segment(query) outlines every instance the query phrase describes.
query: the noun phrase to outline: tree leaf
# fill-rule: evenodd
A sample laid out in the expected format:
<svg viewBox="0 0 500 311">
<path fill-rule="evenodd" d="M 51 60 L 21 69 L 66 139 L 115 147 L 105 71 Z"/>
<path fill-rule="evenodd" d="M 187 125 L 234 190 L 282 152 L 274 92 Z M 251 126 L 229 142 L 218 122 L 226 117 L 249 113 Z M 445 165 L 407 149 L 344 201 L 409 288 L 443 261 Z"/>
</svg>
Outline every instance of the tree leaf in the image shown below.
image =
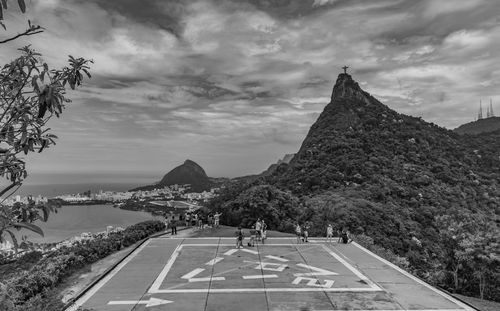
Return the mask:
<svg viewBox="0 0 500 311">
<path fill-rule="evenodd" d="M 43 237 L 44 235 L 44 234 L 41 228 L 33 224 L 29 223 L 16 223 L 12 225 L 15 229 L 24 228 L 33 232 L 37 233 Z"/>
<path fill-rule="evenodd" d="M 20 8 L 23 14 L 24 13 L 26 12 L 26 6 L 24 0 L 18 0 L 18 3 Z"/>
</svg>

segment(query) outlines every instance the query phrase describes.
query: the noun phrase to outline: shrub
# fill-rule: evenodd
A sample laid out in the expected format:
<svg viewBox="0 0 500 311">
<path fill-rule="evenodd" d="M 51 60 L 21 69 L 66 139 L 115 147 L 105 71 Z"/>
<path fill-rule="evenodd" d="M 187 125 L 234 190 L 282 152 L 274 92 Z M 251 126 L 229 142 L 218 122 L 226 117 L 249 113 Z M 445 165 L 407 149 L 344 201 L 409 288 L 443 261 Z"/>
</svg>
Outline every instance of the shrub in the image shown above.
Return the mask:
<svg viewBox="0 0 500 311">
<path fill-rule="evenodd" d="M 50 289 L 56 286 L 67 276 L 77 269 L 101 259 L 118 250 L 123 246 L 129 246 L 150 235 L 165 229 L 164 223 L 160 221 L 146 221 L 129 227 L 121 232 L 115 232 L 108 235 L 97 235 L 92 239 L 85 240 L 77 242 L 70 246 L 63 247 L 48 254 L 30 269 L 7 281 L 7 287 L 6 291 L 10 293 L 11 300 L 19 307 L 27 302 L 44 298 L 44 294 Z M 30 310 L 23 307 L 22 310 Z M 37 255 L 33 254 L 29 258 Z"/>
</svg>

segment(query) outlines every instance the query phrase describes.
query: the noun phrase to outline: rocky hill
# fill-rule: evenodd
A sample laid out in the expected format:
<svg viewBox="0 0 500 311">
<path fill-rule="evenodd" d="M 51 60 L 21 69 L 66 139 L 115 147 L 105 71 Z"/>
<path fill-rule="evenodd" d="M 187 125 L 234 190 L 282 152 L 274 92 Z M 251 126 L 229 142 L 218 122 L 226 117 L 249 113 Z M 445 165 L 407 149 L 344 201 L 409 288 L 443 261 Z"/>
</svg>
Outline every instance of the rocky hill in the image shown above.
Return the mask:
<svg viewBox="0 0 500 311">
<path fill-rule="evenodd" d="M 172 185 L 177 184 L 181 185 L 186 184 L 191 185 L 191 191 L 196 192 L 201 192 L 210 189 L 212 183 L 209 178 L 206 174 L 203 168 L 193 161 L 188 159 L 181 165 L 176 167 L 166 174 L 157 184 L 145 186 L 134 189 L 135 190 L 150 190 Z"/>
<path fill-rule="evenodd" d="M 271 164 L 265 171 L 258 175 L 261 176 L 267 176 L 273 173 L 280 164 L 289 164 L 290 162 L 293 158 L 295 154 L 286 154 L 283 158 L 278 160 L 278 162 Z"/>
<path fill-rule="evenodd" d="M 459 134 L 469 134 L 473 135 L 492 132 L 500 130 L 500 117 L 492 117 L 484 119 L 480 119 L 476 121 L 464 124 L 453 130 Z"/>
<path fill-rule="evenodd" d="M 472 272 L 487 266 L 482 275 L 488 279 L 487 297 L 500 300 L 500 290 L 492 284 L 498 280 L 500 253 L 498 227 L 500 211 L 500 149 L 494 147 L 495 136 L 491 134 L 478 140 L 462 136 L 421 119 L 397 113 L 360 88 L 349 74 L 340 74 L 336 82 L 330 102 L 312 126 L 300 149 L 288 165 L 280 165 L 267 177 L 233 184 L 212 202 L 212 207 L 223 211 L 226 223 L 247 225 L 262 216 L 273 229 L 291 231 L 295 221 L 312 223 L 310 234 L 323 235 L 327 223 L 331 223 L 338 228 L 347 227 L 361 239 L 392 254 L 396 261 L 430 282 L 464 293 L 479 295 L 480 285 Z"/>
</svg>

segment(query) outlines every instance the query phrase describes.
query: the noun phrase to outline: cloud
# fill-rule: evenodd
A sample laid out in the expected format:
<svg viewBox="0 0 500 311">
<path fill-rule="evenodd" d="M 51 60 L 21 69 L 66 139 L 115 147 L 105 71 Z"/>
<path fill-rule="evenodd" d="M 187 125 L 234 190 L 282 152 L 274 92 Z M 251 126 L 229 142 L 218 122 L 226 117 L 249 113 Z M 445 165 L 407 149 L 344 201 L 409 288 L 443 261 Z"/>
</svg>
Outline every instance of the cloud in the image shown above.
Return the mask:
<svg viewBox="0 0 500 311">
<path fill-rule="evenodd" d="M 26 16 L 10 13 L 6 19 L 9 33 L 16 33 L 25 29 L 27 17 L 47 28 L 43 34 L 4 45 L 0 59 L 5 62 L 15 56 L 17 47 L 29 43 L 43 54 L 44 59 L 53 67 L 63 66 L 68 54 L 94 59 L 93 77 L 82 89 L 67 93 L 75 101 L 69 104 L 61 119 L 53 120 L 51 127 L 61 136 L 59 145 L 34 163 L 34 169 L 63 169 L 95 170 L 109 167 L 139 170 L 169 169 L 190 157 L 199 161 L 210 174 L 234 176 L 259 172 L 284 154 L 296 152 L 310 127 L 329 100 L 334 82 L 343 65 L 348 65 L 353 76 L 365 89 L 399 112 L 420 116 L 451 129 L 474 118 L 479 98 L 499 100 L 500 58 L 496 52 L 500 49 L 499 6 L 492 1 L 337 0 L 278 0 L 110 1 L 100 0 L 82 1 L 32 0 Z"/>
</svg>

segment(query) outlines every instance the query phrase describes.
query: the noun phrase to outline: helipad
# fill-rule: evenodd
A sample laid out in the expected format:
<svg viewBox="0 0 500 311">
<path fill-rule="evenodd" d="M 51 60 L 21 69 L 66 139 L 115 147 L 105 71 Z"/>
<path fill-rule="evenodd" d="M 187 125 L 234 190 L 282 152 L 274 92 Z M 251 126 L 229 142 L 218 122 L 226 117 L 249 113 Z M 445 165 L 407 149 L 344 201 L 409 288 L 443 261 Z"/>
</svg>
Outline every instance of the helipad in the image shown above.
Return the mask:
<svg viewBox="0 0 500 311">
<path fill-rule="evenodd" d="M 371 310 L 468 311 L 473 309 L 403 271 L 354 243 L 346 245 L 330 244 L 318 239 L 302 244 L 296 244 L 295 239 L 285 238 L 269 239 L 265 245 L 235 249 L 232 238 L 189 238 L 183 239 L 158 238 L 149 240 L 78 301 L 74 309 L 80 305 L 97 310 L 286 310 Z"/>
</svg>

